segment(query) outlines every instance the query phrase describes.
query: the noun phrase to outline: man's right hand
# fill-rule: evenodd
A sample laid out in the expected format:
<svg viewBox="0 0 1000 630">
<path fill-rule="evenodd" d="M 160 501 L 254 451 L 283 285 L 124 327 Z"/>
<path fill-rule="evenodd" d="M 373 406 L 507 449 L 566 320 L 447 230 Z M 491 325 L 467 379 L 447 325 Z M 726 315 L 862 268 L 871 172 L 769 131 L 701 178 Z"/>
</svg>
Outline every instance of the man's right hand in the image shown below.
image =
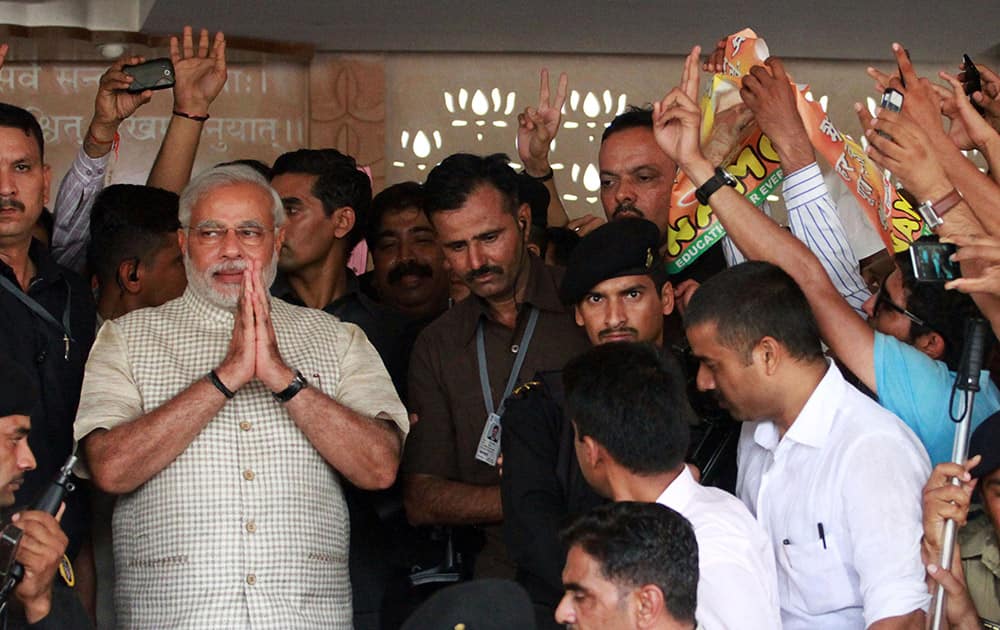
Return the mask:
<svg viewBox="0 0 1000 630">
<path fill-rule="evenodd" d="M 142 63 L 145 59 L 141 57 L 123 57 L 115 62 L 100 78 L 95 103 L 94 115 L 84 138 L 84 149 L 90 157 L 97 158 L 107 154 L 112 148 L 120 124 L 141 106 L 151 100 L 153 91 L 147 90 L 137 94 L 126 91 L 134 79 L 123 71 L 124 66 Z"/>
<path fill-rule="evenodd" d="M 923 524 L 924 534 L 923 543 L 927 552 L 939 559 L 941 549 L 945 520 L 952 519 L 960 526 L 964 526 L 967 520 L 969 505 L 976 480 L 971 479 L 969 471 L 979 463 L 981 457 L 977 455 L 963 465 L 944 463 L 936 465 L 923 491 Z M 953 485 L 950 480 L 956 477 L 963 483 L 959 486 Z"/>
<path fill-rule="evenodd" d="M 666 94 L 662 100 L 653 104 L 653 123 L 655 139 L 665 154 L 690 176 L 692 167 L 713 172 L 714 165 L 709 164 L 702 152 L 700 145 L 701 112 L 696 102 L 699 82 L 698 65 L 700 47 L 695 46 L 687 57 L 680 85 Z"/>
<path fill-rule="evenodd" d="M 976 92 L 971 95 L 974 101 L 984 109 L 984 117 L 996 130 L 1000 131 L 1000 77 L 990 68 L 982 64 L 975 64 L 980 75 L 981 90 Z M 960 66 L 962 70 L 958 76 L 958 80 L 965 84 L 967 79 L 963 62 Z"/>
<path fill-rule="evenodd" d="M 797 93 L 780 59 L 772 56 L 767 59 L 764 66 L 754 66 L 744 78 L 740 94 L 744 102 L 752 111 L 761 129 L 772 141 L 780 156 L 783 170 L 787 173 L 791 173 L 810 164 L 815 161 L 815 155 L 797 108 Z"/>
<path fill-rule="evenodd" d="M 519 126 L 517 139 L 518 153 L 526 173 L 533 177 L 542 177 L 548 174 L 550 167 L 548 156 L 552 140 L 556 137 L 561 123 L 561 111 L 566 99 L 568 83 L 568 76 L 564 73 L 560 74 L 555 101 L 551 101 L 548 69 L 541 69 L 539 103 L 537 107 L 527 107 L 518 117 Z"/>
<path fill-rule="evenodd" d="M 68 544 L 68 538 L 61 529 L 58 521 L 65 509 L 64 503 L 55 517 L 45 512 L 32 510 L 18 513 L 12 518 L 12 522 L 24 531 L 17 551 L 16 560 L 24 567 L 24 577 L 15 589 L 15 594 L 23 606 L 28 624 L 35 623 L 48 615 L 51 607 L 53 581 Z"/>
<path fill-rule="evenodd" d="M 249 265 L 244 271 L 240 298 L 235 312 L 233 332 L 226 357 L 216 370 L 217 376 L 230 391 L 235 392 L 254 378 L 256 367 L 256 345 L 255 316 L 253 304 L 253 291 L 251 280 L 252 269 Z"/>
<path fill-rule="evenodd" d="M 175 72 L 174 98 L 175 102 L 174 109 L 187 114 L 206 117 L 210 105 L 222 90 L 227 80 L 227 70 L 225 54 L 226 41 L 222 32 L 217 32 L 209 56 L 209 37 L 207 29 L 201 29 L 197 52 L 195 52 L 191 26 L 184 26 L 181 45 L 176 37 L 170 38 L 170 53 Z"/>
</svg>

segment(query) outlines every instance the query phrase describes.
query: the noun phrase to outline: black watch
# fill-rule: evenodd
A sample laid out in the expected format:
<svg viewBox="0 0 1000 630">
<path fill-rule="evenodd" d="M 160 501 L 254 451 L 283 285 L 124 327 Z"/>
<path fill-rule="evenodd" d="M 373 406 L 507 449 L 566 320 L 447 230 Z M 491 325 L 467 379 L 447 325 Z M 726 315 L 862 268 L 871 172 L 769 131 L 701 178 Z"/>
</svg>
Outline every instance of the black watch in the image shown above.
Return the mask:
<svg viewBox="0 0 1000 630">
<path fill-rule="evenodd" d="M 714 175 L 700 186 L 694 193 L 699 203 L 703 206 L 709 205 L 709 199 L 717 190 L 723 186 L 729 186 L 735 188 L 738 182 L 736 178 L 720 167 L 716 167 Z"/>
<path fill-rule="evenodd" d="M 279 392 L 273 392 L 272 395 L 275 400 L 281 403 L 287 402 L 295 396 L 301 390 L 308 386 L 308 382 L 300 371 L 296 370 L 295 376 L 287 388 Z"/>
</svg>

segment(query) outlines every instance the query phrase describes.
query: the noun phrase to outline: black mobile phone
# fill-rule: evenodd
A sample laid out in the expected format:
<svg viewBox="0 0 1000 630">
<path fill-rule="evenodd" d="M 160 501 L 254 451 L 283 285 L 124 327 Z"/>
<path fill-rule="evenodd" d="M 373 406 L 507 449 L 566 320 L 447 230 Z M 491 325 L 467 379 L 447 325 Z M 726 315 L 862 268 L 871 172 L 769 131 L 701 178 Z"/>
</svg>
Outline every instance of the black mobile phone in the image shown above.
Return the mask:
<svg viewBox="0 0 1000 630">
<path fill-rule="evenodd" d="M 976 110 L 980 115 L 984 115 L 984 108 L 972 99 L 972 95 L 978 91 L 982 91 L 981 75 L 973 61 L 968 54 L 963 54 L 963 68 L 964 78 L 963 85 L 965 94 L 969 97 L 971 103 Z"/>
<path fill-rule="evenodd" d="M 140 64 L 130 65 L 125 65 L 122 70 L 128 75 L 133 77 L 133 81 L 126 91 L 136 93 L 148 90 L 159 90 L 173 87 L 175 82 L 173 65 L 169 58 L 158 58 Z"/>
<path fill-rule="evenodd" d="M 912 243 L 909 250 L 914 276 L 918 282 L 931 283 L 944 283 L 961 277 L 960 265 L 949 257 L 956 252 L 956 245 L 948 243 L 916 241 Z"/>
</svg>

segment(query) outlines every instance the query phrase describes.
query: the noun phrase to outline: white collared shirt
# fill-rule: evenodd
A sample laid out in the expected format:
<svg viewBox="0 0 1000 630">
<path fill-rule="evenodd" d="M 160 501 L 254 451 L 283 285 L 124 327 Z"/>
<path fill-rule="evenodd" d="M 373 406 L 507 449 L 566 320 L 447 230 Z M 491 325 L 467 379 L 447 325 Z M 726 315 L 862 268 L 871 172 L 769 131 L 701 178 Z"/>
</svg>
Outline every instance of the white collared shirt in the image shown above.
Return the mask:
<svg viewBox="0 0 1000 630">
<path fill-rule="evenodd" d="M 720 489 L 698 485 L 686 467 L 663 492 L 656 502 L 676 510 L 691 522 L 698 543 L 699 573 L 696 616 L 700 627 L 709 630 L 730 628 L 772 630 L 781 626 L 774 558 L 768 536 L 742 503 L 735 497 Z"/>
<path fill-rule="evenodd" d="M 783 626 L 786 630 L 827 628 L 840 630 L 866 627 L 883 618 L 901 615 L 929 605 L 919 544 L 922 533 L 921 492 L 930 472 L 929 458 L 916 436 L 895 416 L 848 384 L 832 364 L 783 439 L 772 421 L 745 423 L 739 443 L 737 493 L 768 533 L 776 557 Z"/>
</svg>

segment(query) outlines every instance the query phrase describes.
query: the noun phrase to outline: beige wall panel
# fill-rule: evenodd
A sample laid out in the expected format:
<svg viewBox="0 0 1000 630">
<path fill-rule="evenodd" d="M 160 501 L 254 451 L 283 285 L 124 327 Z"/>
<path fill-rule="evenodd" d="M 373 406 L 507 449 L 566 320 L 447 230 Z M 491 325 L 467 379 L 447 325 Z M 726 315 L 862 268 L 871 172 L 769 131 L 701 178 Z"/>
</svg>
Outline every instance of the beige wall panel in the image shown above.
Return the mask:
<svg viewBox="0 0 1000 630">
<path fill-rule="evenodd" d="M 385 186 L 385 85 L 384 58 L 375 56 L 318 55 L 310 66 L 310 146 L 315 148 L 332 147 L 355 157 L 359 164 L 371 166 L 376 193 Z"/>
<path fill-rule="evenodd" d="M 602 212 L 598 198 L 597 157 L 602 129 L 624 103 L 643 105 L 660 98 L 679 81 L 683 58 L 674 57 L 573 56 L 413 54 L 387 56 L 386 131 L 387 184 L 412 179 L 423 181 L 428 170 L 449 154 L 464 151 L 476 153 L 506 152 L 516 163 L 516 115 L 528 105 L 537 105 L 539 69 L 547 66 L 554 88 L 559 72 L 569 73 L 571 95 L 567 102 L 564 123 L 551 156 L 560 193 L 571 196 L 563 201 L 571 217 Z M 827 95 L 830 117 L 841 130 L 857 137 L 860 128 L 853 111 L 853 103 L 873 95 L 873 82 L 865 73 L 866 63 L 789 60 L 786 65 L 797 82 L 809 83 L 815 99 Z M 943 62 L 939 65 L 918 65 L 918 72 L 932 75 L 950 65 Z M 890 71 L 894 64 L 877 61 L 879 67 Z"/>
</svg>

